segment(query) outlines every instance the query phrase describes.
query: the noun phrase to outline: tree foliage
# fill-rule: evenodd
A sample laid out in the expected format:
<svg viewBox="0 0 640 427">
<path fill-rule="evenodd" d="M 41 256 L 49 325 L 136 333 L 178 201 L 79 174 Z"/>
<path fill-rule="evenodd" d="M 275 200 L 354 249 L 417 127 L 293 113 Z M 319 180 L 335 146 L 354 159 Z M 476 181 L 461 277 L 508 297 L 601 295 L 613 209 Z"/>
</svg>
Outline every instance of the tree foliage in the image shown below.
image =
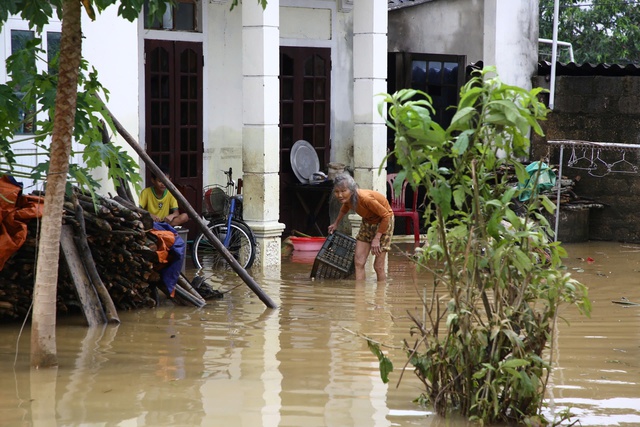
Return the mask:
<svg viewBox="0 0 640 427">
<path fill-rule="evenodd" d="M 58 57 L 49 62 L 40 37 L 43 26 L 62 11 L 62 0 L 14 0 L 0 5 L 0 28 L 9 16 L 16 15 L 28 22 L 38 35 L 23 48 L 10 56 L 6 61 L 8 81 L 0 86 L 0 147 L 0 159 L 4 158 L 4 162 L 0 162 L 0 173 L 16 173 L 13 168 L 17 161 L 11 143 L 31 138 L 40 151 L 49 154 L 47 138 L 52 136 L 55 111 L 56 94 L 58 87 Z M 99 81 L 97 71 L 82 59 L 80 66 L 73 133 L 74 140 L 82 146 L 82 157 L 87 167 L 76 165 L 69 169 L 70 183 L 82 186 L 92 191 L 101 185 L 93 179 L 91 170 L 105 164 L 110 178 L 122 178 L 139 189 L 141 180 L 138 174 L 138 164 L 121 148 L 112 144 L 103 144 L 101 131 L 106 125 L 115 135 L 115 128 L 102 100 L 108 100 L 109 92 Z M 133 0 L 120 2 L 117 14 L 131 21 L 138 18 L 143 1 Z M 113 0 L 82 1 L 86 13 L 95 18 L 95 8 L 100 12 L 117 2 Z M 27 177 L 37 181 L 42 179 L 49 169 L 50 162 L 48 158 L 33 169 Z M 16 131 L 27 122 L 35 122 L 34 134 L 16 137 Z M 164 13 L 167 2 L 150 2 L 155 13 Z M 38 71 L 33 65 L 36 57 L 48 62 L 44 71 Z M 20 88 L 19 93 L 14 88 Z"/>
<path fill-rule="evenodd" d="M 638 24 L 640 20 L 640 3 L 634 0 L 590 0 L 586 2 L 582 0 L 559 0 L 558 40 L 572 43 L 576 63 L 638 64 L 640 60 L 640 28 Z M 554 0 L 540 0 L 540 30 L 539 34 L 541 38 L 553 39 L 553 22 Z M 541 59 L 551 61 L 551 45 L 541 45 L 540 50 Z M 565 49 L 558 49 L 560 62 L 568 62 L 569 58 Z"/>
<path fill-rule="evenodd" d="M 387 125 L 395 131 L 395 155 L 401 168 L 399 183 L 405 178 L 415 187 L 425 187 L 427 239 L 420 265 L 433 273 L 433 284 L 427 287 L 430 297 L 424 301 L 425 322 L 416 315 L 410 335 L 417 337 L 413 343 L 404 342 L 409 363 L 424 386 L 423 400 L 433 405 L 437 413 L 444 416 L 453 410 L 486 424 L 499 422 L 516 423 L 530 422 L 540 414 L 551 364 L 544 357 L 554 332 L 560 304 L 573 304 L 586 313 L 590 311 L 587 289 L 571 277 L 562 266 L 560 257 L 567 256 L 561 245 L 548 239 L 551 228 L 543 212 L 553 212 L 555 205 L 537 192 L 517 210 L 514 202 L 528 188 L 510 180 L 508 171 L 514 171 L 520 183 L 525 183 L 531 176 L 517 159 L 528 155 L 528 131 L 542 133 L 538 121 L 544 119 L 547 109 L 538 99 L 540 88 L 530 91 L 501 83 L 498 77 L 488 78 L 488 70 L 478 73 L 463 87 L 457 110 L 448 128 L 444 129 L 432 120 L 433 108 L 428 94 L 410 89 L 384 95 L 384 103 L 388 106 Z"/>
</svg>

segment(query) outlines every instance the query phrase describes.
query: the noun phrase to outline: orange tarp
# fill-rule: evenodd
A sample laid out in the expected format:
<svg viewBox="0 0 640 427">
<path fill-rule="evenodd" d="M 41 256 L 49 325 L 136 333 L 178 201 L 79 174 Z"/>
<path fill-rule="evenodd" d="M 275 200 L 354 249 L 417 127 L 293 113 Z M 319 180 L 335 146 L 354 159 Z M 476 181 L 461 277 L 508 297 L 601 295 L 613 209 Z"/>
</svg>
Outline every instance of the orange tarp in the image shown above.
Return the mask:
<svg viewBox="0 0 640 427">
<path fill-rule="evenodd" d="M 175 233 L 168 231 L 152 229 L 148 231 L 157 237 L 157 249 L 158 261 L 160 264 L 164 264 L 168 263 L 169 253 L 170 248 L 172 247 L 175 241 Z"/>
<path fill-rule="evenodd" d="M 32 219 L 41 217 L 44 201 L 41 197 L 31 196 L 21 196 L 21 186 L 15 184 L 14 180 L 5 175 L 0 178 L 0 270 L 2 270 L 6 262 L 23 244 L 27 237 L 27 223 Z"/>
</svg>

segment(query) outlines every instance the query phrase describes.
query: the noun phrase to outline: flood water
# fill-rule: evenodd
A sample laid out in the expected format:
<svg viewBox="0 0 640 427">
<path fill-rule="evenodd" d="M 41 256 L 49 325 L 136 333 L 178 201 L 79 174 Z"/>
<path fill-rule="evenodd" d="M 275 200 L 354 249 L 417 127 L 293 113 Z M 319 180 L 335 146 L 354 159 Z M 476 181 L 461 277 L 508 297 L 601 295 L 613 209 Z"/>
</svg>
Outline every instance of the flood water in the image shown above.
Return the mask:
<svg viewBox="0 0 640 427">
<path fill-rule="evenodd" d="M 282 263 L 281 273 L 255 279 L 280 308 L 268 309 L 234 274 L 210 277 L 210 283 L 228 293 L 201 309 L 175 306 L 167 302 L 159 308 L 120 313 L 121 325 L 87 329 L 79 319 L 60 318 L 57 333 L 58 369 L 30 370 L 29 365 L 29 326 L 20 334 L 20 325 L 0 325 L 0 426 L 220 426 L 273 427 L 354 426 L 373 427 L 400 426 L 460 427 L 471 425 L 460 419 L 443 420 L 412 401 L 421 393 L 420 384 L 409 370 L 397 386 L 405 357 L 399 346 L 404 338 L 410 341 L 407 309 L 420 316 L 419 290 L 429 279 L 397 251 L 389 258 L 389 282 L 377 285 L 370 271 L 366 282 L 309 280 L 312 258 L 296 255 Z M 640 426 L 640 306 L 627 307 L 611 303 L 623 296 L 640 303 L 640 246 L 611 243 L 568 244 L 567 266 L 589 289 L 594 311 L 589 319 L 570 308 L 561 313 L 568 323 L 560 322 L 554 346 L 554 369 L 548 392 L 551 411 L 570 407 L 582 426 Z M 381 382 L 376 359 L 360 334 L 381 342 L 395 366 L 389 385 Z"/>
</svg>

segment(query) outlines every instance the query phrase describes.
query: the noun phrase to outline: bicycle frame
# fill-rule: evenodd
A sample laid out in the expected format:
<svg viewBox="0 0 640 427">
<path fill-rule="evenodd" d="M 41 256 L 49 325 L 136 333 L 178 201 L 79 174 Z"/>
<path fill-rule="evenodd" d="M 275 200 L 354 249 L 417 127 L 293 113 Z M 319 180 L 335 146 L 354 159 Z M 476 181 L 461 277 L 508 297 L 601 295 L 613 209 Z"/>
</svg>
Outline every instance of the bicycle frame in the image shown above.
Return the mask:
<svg viewBox="0 0 640 427">
<path fill-rule="evenodd" d="M 250 268 L 253 263 L 256 252 L 256 240 L 249 226 L 243 220 L 240 212 L 243 196 L 236 193 L 237 186 L 232 177 L 232 168 L 224 172 L 227 178 L 224 207 L 224 216 L 220 215 L 210 220 L 208 228 L 220 239 L 223 246 L 231 251 L 244 268 Z M 219 265 L 220 257 L 216 254 L 215 250 L 203 235 L 199 234 L 194 240 L 192 248 L 192 258 L 196 267 L 202 269 L 205 257 L 210 265 Z"/>
<path fill-rule="evenodd" d="M 226 247 L 230 246 L 229 245 L 232 233 L 231 232 L 231 225 L 233 217 L 234 217 L 236 202 L 237 198 L 234 196 L 230 198 L 230 203 L 229 212 L 226 219 L 227 223 L 227 231 L 223 244 Z"/>
<path fill-rule="evenodd" d="M 237 189 L 237 185 L 232 176 L 232 168 L 229 168 L 229 170 L 224 172 L 227 177 L 227 182 L 226 186 L 227 190 L 227 195 L 229 198 L 229 210 L 226 217 L 227 233 L 226 233 L 224 241 L 222 242 L 225 247 L 229 246 L 232 235 L 232 229 L 231 224 L 234 219 L 241 220 L 241 218 L 236 218 L 236 213 L 237 203 L 242 201 L 242 196 L 236 193 Z"/>
</svg>

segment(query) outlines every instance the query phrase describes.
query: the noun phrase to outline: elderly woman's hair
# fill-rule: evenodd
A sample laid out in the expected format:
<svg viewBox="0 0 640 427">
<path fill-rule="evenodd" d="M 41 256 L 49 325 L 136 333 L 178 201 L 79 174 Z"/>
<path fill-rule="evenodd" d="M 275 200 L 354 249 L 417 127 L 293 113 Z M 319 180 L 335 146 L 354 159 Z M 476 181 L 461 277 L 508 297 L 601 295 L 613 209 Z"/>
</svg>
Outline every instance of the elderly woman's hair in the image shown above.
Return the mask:
<svg viewBox="0 0 640 427">
<path fill-rule="evenodd" d="M 352 208 L 355 209 L 356 208 L 358 199 L 357 194 L 358 186 L 354 179 L 350 174 L 345 172 L 337 175 L 334 179 L 334 188 L 348 188 L 351 192 L 351 198 L 350 200 Z"/>
</svg>

